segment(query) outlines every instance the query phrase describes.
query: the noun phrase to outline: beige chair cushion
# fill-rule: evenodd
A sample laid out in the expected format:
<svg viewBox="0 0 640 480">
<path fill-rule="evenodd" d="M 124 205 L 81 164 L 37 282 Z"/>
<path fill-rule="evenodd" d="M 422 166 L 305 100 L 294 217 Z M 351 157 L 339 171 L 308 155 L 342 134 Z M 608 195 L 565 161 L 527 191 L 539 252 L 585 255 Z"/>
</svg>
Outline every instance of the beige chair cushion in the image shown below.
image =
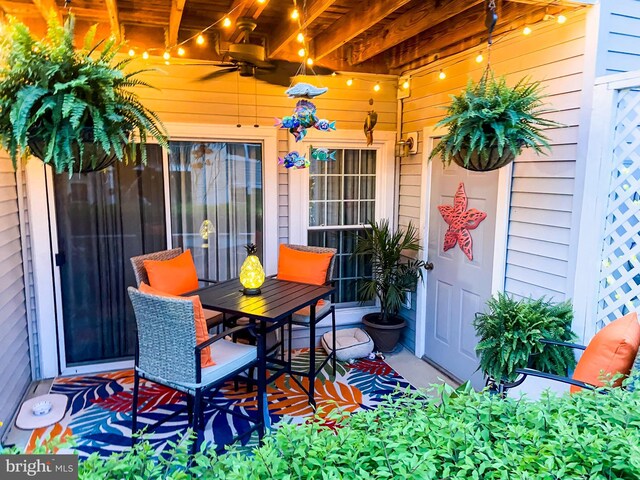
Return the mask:
<svg viewBox="0 0 640 480">
<path fill-rule="evenodd" d="M 293 323 L 302 324 L 310 324 L 310 306 L 307 306 L 293 314 Z M 328 300 L 321 300 L 318 304 L 316 308 L 316 318 L 320 316 L 326 312 L 331 306 L 331 302 Z"/>
</svg>

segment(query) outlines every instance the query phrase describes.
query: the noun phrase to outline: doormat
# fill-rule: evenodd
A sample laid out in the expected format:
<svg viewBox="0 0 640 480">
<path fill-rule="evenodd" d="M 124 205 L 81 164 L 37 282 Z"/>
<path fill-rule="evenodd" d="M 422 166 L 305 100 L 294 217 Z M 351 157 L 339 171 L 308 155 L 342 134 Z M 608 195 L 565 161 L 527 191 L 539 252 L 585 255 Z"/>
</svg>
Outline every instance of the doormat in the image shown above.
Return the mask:
<svg viewBox="0 0 640 480">
<path fill-rule="evenodd" d="M 132 369 L 108 373 L 56 378 L 50 392 L 68 396 L 67 410 L 61 421 L 49 427 L 37 429 L 32 432 L 26 451 L 31 452 L 39 444 L 59 438 L 73 442 L 74 446 L 54 447 L 61 453 L 76 452 L 83 458 L 95 452 L 104 457 L 127 450 L 131 447 L 131 416 L 134 378 Z M 389 395 L 398 395 L 407 388 L 414 388 L 384 361 L 363 359 L 351 363 L 338 361 L 335 379 L 329 362 L 319 373 L 315 385 L 317 406 L 323 416 L 337 407 L 350 412 L 374 408 Z M 276 428 L 283 423 L 298 424 L 305 422 L 313 413 L 306 394 L 288 375 L 283 375 L 268 387 L 268 401 L 272 427 Z M 140 396 L 139 427 L 153 423 L 183 408 L 186 403 L 183 393 L 149 382 L 141 381 Z M 209 406 L 205 411 L 205 441 L 211 444 L 226 444 L 238 434 L 249 429 L 251 425 L 248 421 L 228 414 Z M 214 403 L 254 417 L 256 413 L 255 392 L 247 393 L 242 382 L 237 392 L 231 380 L 214 399 Z M 145 437 L 159 453 L 168 443 L 178 441 L 188 428 L 187 412 L 183 412 Z M 309 361 L 309 348 L 293 352 L 292 367 L 297 370 L 305 369 Z M 327 357 L 323 349 L 316 349 L 317 366 Z M 257 433 L 243 441 L 245 445 L 257 444 Z"/>
</svg>

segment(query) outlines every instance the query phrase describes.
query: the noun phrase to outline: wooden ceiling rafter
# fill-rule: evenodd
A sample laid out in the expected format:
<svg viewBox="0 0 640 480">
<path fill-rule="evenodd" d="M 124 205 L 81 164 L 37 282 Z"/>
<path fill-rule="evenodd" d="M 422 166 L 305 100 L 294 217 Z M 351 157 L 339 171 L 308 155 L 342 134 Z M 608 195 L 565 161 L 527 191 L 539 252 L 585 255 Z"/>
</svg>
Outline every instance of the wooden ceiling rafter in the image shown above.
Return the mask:
<svg viewBox="0 0 640 480">
<path fill-rule="evenodd" d="M 171 0 L 171 8 L 169 18 L 169 23 L 167 39 L 167 46 L 171 47 L 177 44 L 178 42 L 180 25 L 182 20 L 182 16 L 185 8 L 186 0 Z"/>
<path fill-rule="evenodd" d="M 351 64 L 359 64 L 394 47 L 402 42 L 444 22 L 464 11 L 471 9 L 484 2 L 484 0 L 468 0 L 462 8 L 458 0 L 428 0 L 406 12 L 386 26 L 382 35 L 374 36 L 359 44 L 354 45 L 351 60 Z"/>
<path fill-rule="evenodd" d="M 230 10 L 231 12 L 229 16 L 233 26 L 233 30 L 226 31 L 222 35 L 223 39 L 230 42 L 235 42 L 239 41 L 242 34 L 243 33 L 236 28 L 238 18 L 247 17 L 257 20 L 265 10 L 269 2 L 269 0 L 260 3 L 255 0 L 234 0 Z"/>
<path fill-rule="evenodd" d="M 122 28 L 120 23 L 118 6 L 117 4 L 117 0 L 105 0 L 110 25 L 112 34 L 113 34 L 119 43 L 123 40 Z"/>
<path fill-rule="evenodd" d="M 348 14 L 343 16 L 327 29 L 319 34 L 313 39 L 314 45 L 314 55 L 316 61 L 321 59 L 361 34 L 400 8 L 407 4 L 411 0 L 376 0 L 372 2 L 357 2 L 354 7 Z"/>
<path fill-rule="evenodd" d="M 285 48 L 289 43 L 293 41 L 301 30 L 303 31 L 310 27 L 313 23 L 319 17 L 338 0 L 311 0 L 304 14 L 300 26 L 295 21 L 287 28 L 283 28 L 269 43 L 269 55 L 272 57 L 278 56 Z"/>
<path fill-rule="evenodd" d="M 55 14 L 59 21 L 62 22 L 62 13 L 56 4 L 55 0 L 32 0 L 34 5 L 35 5 L 42 16 L 47 22 L 50 15 Z"/>
</svg>

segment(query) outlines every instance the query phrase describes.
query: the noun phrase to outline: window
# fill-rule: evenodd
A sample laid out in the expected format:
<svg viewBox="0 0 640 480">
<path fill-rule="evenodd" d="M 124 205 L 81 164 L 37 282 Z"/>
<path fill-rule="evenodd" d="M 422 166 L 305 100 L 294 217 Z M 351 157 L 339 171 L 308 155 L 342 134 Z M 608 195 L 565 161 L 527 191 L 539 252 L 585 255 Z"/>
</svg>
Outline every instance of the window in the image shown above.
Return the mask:
<svg viewBox="0 0 640 480">
<path fill-rule="evenodd" d="M 199 276 L 218 281 L 238 277 L 240 267 L 246 256 L 244 246 L 249 243 L 256 243 L 261 259 L 263 252 L 263 172 L 261 143 L 181 142 L 170 142 L 169 159 L 169 175 L 171 206 L 172 245 L 191 249 Z"/>
<path fill-rule="evenodd" d="M 376 169 L 377 151 L 373 149 L 345 149 L 335 149 L 336 161 L 312 161 L 309 173 L 309 223 L 307 240 L 309 245 L 337 248 L 336 268 L 333 275 L 337 283 L 337 302 L 341 308 L 358 305 L 359 278 L 371 275 L 370 263 L 365 257 L 350 259 L 358 237 L 363 231 L 367 223 L 375 220 L 376 204 Z"/>
</svg>

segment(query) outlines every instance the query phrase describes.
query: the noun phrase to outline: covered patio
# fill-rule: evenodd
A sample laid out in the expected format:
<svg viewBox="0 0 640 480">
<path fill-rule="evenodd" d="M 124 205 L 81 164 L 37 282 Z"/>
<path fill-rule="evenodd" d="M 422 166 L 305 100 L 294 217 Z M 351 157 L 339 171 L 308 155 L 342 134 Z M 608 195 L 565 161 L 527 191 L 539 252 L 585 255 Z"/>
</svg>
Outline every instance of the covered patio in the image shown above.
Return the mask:
<svg viewBox="0 0 640 480">
<path fill-rule="evenodd" d="M 635 401 L 633 365 L 640 341 L 640 1 L 622 0 L 0 0 L 4 59 L 2 79 L 25 69 L 24 85 L 43 85 L 35 60 L 54 60 L 45 43 L 32 43 L 10 57 L 19 37 L 8 34 L 25 24 L 35 39 L 46 35 L 47 25 L 72 19 L 76 48 L 84 58 L 97 58 L 112 40 L 120 52 L 108 61 L 126 63 L 115 77 L 136 80 L 121 87 L 134 93 L 142 115 L 114 147 L 99 134 L 110 127 L 90 118 L 89 127 L 74 124 L 71 103 L 59 104 L 75 128 L 89 128 L 82 143 L 108 150 L 109 165 L 97 167 L 75 143 L 34 141 L 38 121 L 19 122 L 24 94 L 2 99 L 6 131 L 0 153 L 0 445 L 35 454 L 43 448 L 88 457 L 130 454 L 136 430 L 158 456 L 173 451 L 190 427 L 206 452 L 220 451 L 239 437 L 240 454 L 290 453 L 280 441 L 303 431 L 341 451 L 324 432 L 384 435 L 370 422 L 392 421 L 414 432 L 417 446 L 406 446 L 406 461 L 386 458 L 369 478 L 485 478 L 473 458 L 464 477 L 463 455 L 427 474 L 425 458 L 446 456 L 433 441 L 427 453 L 419 421 L 426 411 L 451 427 L 451 438 L 462 430 L 447 413 L 447 404 L 467 419 L 464 398 L 480 412 L 504 401 L 505 439 L 512 433 L 510 404 L 524 394 L 532 416 L 548 395 L 557 426 L 574 407 L 587 416 L 599 403 L 588 390 L 606 388 L 615 392 L 602 402 Z M 473 115 L 498 117 L 518 94 L 532 105 L 517 121 L 484 127 L 461 125 L 475 99 L 488 102 Z M 576 345 L 592 345 L 615 329 L 620 349 L 599 369 Z M 57 395 L 63 404 L 56 421 L 37 423 L 32 407 L 42 395 Z M 498 428 L 495 417 L 469 420 L 467 436 Z M 147 262 L 189 262 L 162 272 L 162 283 Z M 337 468 L 328 478 L 367 478 L 364 473 Z M 298 478 L 323 478 L 311 463 Z M 508 139 L 521 125 L 534 126 L 515 140 Z M 83 46 L 83 35 L 94 35 L 92 52 Z M 98 93 L 89 75 L 77 81 Z M 455 151 L 467 134 L 472 144 Z M 254 479 L 260 469 L 246 460 Z M 152 433 L 150 426 L 168 416 Z"/>
</svg>

